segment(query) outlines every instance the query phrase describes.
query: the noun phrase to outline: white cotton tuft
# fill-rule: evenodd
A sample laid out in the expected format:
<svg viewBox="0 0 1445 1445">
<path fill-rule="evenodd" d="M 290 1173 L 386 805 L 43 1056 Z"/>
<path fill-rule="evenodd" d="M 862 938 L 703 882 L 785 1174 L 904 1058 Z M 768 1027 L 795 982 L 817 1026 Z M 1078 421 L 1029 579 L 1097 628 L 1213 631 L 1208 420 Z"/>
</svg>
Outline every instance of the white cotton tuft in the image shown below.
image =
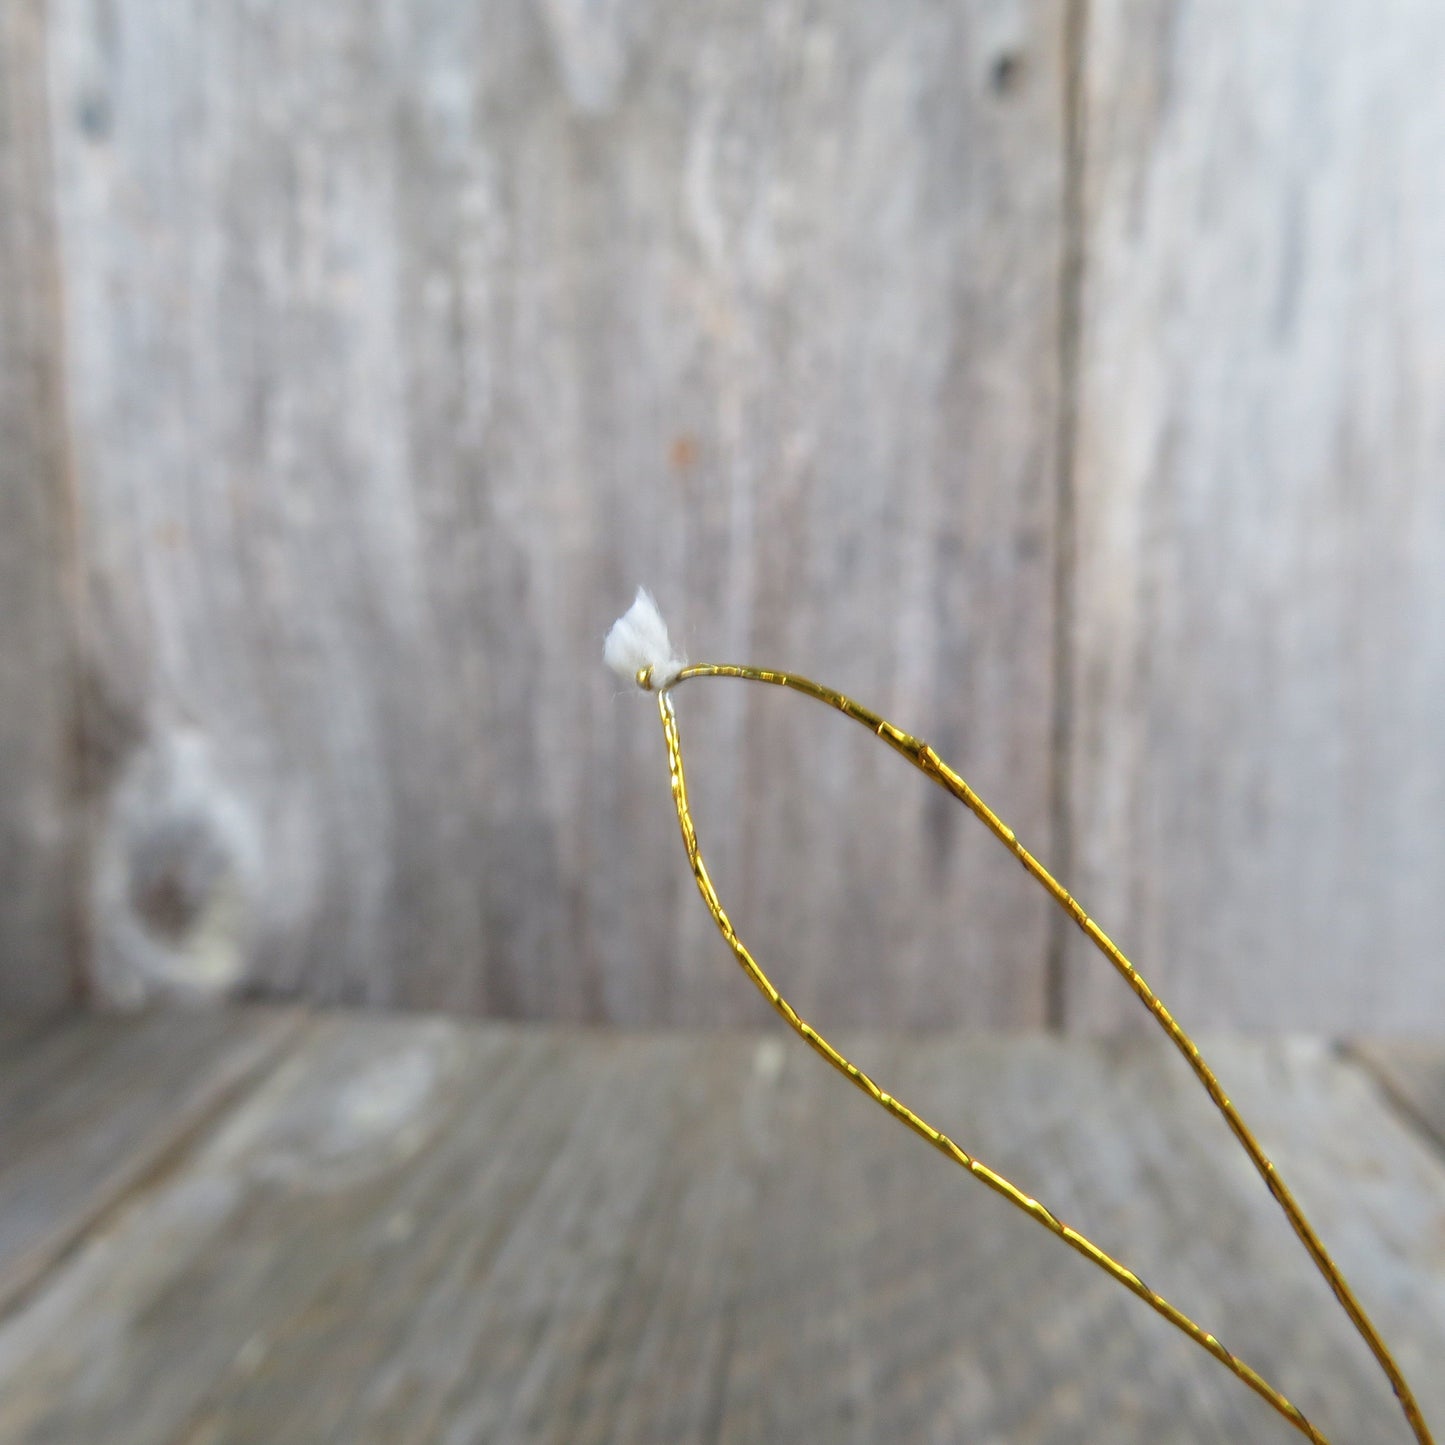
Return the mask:
<svg viewBox="0 0 1445 1445">
<path fill-rule="evenodd" d="M 652 597 L 645 588 L 639 587 L 633 605 L 611 627 L 604 642 L 604 661 L 623 680 L 636 684 L 638 671 L 651 667 L 651 687 L 657 689 L 672 681 L 686 664 L 685 658 L 674 652 L 665 624 Z"/>
</svg>

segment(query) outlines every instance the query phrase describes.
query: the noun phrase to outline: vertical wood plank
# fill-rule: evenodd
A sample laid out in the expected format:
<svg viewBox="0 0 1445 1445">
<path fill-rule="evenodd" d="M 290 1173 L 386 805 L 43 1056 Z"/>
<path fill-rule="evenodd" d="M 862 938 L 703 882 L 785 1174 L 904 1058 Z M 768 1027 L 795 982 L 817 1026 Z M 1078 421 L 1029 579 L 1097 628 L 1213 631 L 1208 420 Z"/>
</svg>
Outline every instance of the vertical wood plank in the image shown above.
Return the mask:
<svg viewBox="0 0 1445 1445">
<path fill-rule="evenodd" d="M 1072 887 L 1187 1022 L 1302 1028 L 1396 1028 L 1445 1011 L 1436 911 L 1445 886 L 1445 756 L 1439 747 L 1445 672 L 1445 493 L 1438 474 L 1445 449 L 1445 273 L 1439 265 L 1444 218 L 1445 12 L 1426 0 L 1376 10 L 1339 0 L 1264 6 L 1168 0 L 1102 0 L 1090 6 L 1085 73 L 1084 268 L 1076 479 L 1075 614 L 1070 646 Z M 1091 1028 L 1142 1015 L 1107 967 L 1078 939 L 1066 985 L 1069 1022 Z"/>
<path fill-rule="evenodd" d="M 53 96 L 77 466 L 89 538 L 84 561 L 103 803 L 93 887 L 98 987 L 106 998 L 255 989 L 520 1015 L 717 1023 L 759 1016 L 696 900 L 677 846 L 656 724 L 599 667 L 600 636 L 642 579 L 698 654 L 785 663 L 853 689 L 935 740 L 1039 847 L 1048 842 L 1062 123 L 1062 7 L 1041 3 L 648 6 L 506 1 L 133 11 L 53 0 Z M 1046 912 L 967 818 L 842 720 L 742 688 L 700 685 L 682 704 L 697 763 L 700 827 L 725 895 L 806 1005 L 834 1021 L 1019 1023 L 1040 1018 Z"/>
<path fill-rule="evenodd" d="M 74 744 L 71 612 L 66 600 L 66 492 L 59 311 L 47 128 L 43 0 L 16 0 L 0 9 L 0 1007 L 43 1011 L 64 1002 L 72 992 L 78 941 L 75 931 Z"/>
</svg>

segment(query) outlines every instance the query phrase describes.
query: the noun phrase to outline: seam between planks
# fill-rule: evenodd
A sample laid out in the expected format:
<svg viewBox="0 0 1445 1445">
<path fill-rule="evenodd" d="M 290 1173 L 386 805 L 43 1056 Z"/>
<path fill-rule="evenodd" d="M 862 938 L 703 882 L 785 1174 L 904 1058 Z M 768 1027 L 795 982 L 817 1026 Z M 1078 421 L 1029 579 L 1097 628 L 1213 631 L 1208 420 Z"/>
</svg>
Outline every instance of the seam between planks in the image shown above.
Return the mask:
<svg viewBox="0 0 1445 1445">
<path fill-rule="evenodd" d="M 194 1102 L 182 1106 L 171 1120 L 157 1125 L 92 1192 L 91 1199 L 72 1226 L 36 1247 L 12 1266 L 9 1279 L 0 1278 L 0 1323 L 24 1310 L 54 1274 L 88 1241 L 136 1198 L 181 1168 L 205 1139 L 241 1107 L 284 1061 L 292 1057 L 316 1026 L 315 1015 L 300 1009 L 281 1014 L 270 1037 L 259 1038 L 254 1053 L 233 1063 L 203 1084 Z"/>
<path fill-rule="evenodd" d="M 1345 1039 L 1336 1042 L 1334 1050 L 1336 1056 L 1342 1063 L 1359 1071 L 1370 1081 L 1384 1104 L 1434 1155 L 1445 1161 L 1445 1132 L 1438 1123 L 1422 1110 L 1416 1100 L 1372 1060 L 1368 1053 L 1358 1048 L 1353 1040 Z"/>
<path fill-rule="evenodd" d="M 65 854 L 68 866 L 65 931 L 66 1002 L 70 1005 L 82 1004 L 90 998 L 93 955 L 93 923 L 88 906 L 97 827 L 90 749 L 93 734 L 87 705 L 85 667 L 90 654 L 85 572 L 84 516 L 76 462 L 69 349 L 68 302 L 60 196 L 56 170 L 57 137 L 60 117 L 54 103 L 51 67 L 53 3 L 39 0 L 38 58 L 40 195 L 34 198 L 42 213 L 46 255 L 43 284 L 47 297 L 49 371 L 52 390 L 46 415 L 52 476 L 59 484 L 50 500 L 58 549 L 61 605 L 65 612 L 65 664 L 68 692 L 69 729 L 64 758 L 68 795 L 64 800 Z"/>
<path fill-rule="evenodd" d="M 1068 0 L 1064 23 L 1063 110 L 1063 162 L 1058 341 L 1058 409 L 1054 506 L 1053 647 L 1052 657 L 1053 691 L 1049 801 L 1051 844 L 1059 876 L 1069 878 L 1074 857 L 1071 747 L 1073 735 L 1073 622 L 1075 587 L 1075 480 L 1078 431 L 1080 354 L 1085 254 L 1084 189 L 1088 0 Z M 1067 963 L 1070 921 L 1061 915 L 1051 919 L 1044 962 L 1044 1024 L 1052 1032 L 1063 1033 L 1067 1026 Z"/>
</svg>

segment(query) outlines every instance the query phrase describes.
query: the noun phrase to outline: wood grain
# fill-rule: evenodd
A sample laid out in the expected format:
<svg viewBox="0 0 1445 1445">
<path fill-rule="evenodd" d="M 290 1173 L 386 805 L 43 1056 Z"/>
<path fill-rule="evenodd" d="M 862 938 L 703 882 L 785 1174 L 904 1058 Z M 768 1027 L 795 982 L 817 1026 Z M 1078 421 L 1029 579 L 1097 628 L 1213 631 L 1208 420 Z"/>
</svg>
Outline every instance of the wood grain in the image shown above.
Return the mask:
<svg viewBox="0 0 1445 1445">
<path fill-rule="evenodd" d="M 285 1015 L 256 1012 L 132 1021 L 74 1016 L 5 1040 L 0 1082 L 0 1313 L 28 1289 L 118 1200 L 154 1170 L 273 1059 L 295 1031 L 298 1020 Z"/>
<path fill-rule="evenodd" d="M 44 1012 L 72 997 L 79 964 L 77 881 L 81 858 L 76 831 L 74 621 L 65 590 L 72 570 L 66 526 L 67 496 L 57 280 L 48 145 L 42 0 L 8 0 L 0 14 L 0 614 L 0 961 L 0 1007 Z"/>
<path fill-rule="evenodd" d="M 1445 777 L 1436 740 L 1445 679 L 1442 268 L 1445 16 L 1430 0 L 1404 0 L 1378 21 L 1360 5 L 1133 0 L 690 5 L 541 0 L 167 9 L 16 0 L 0 27 L 0 599 L 0 1002 L 43 1008 L 69 995 L 75 966 L 106 1002 L 267 994 L 631 1024 L 761 1021 L 692 893 L 669 818 L 656 729 L 597 665 L 601 632 L 646 580 L 695 654 L 786 665 L 846 688 L 934 742 L 1098 916 L 1187 1023 L 1362 1030 L 1445 1018 L 1432 909 L 1445 889 Z M 736 922 L 806 1012 L 828 1023 L 1112 1026 L 1143 1015 L 969 818 L 841 720 L 755 688 L 708 683 L 682 695 L 702 841 Z"/>
<path fill-rule="evenodd" d="M 92 769 L 101 790 L 91 898 L 96 988 L 108 1000 L 253 991 L 559 1018 L 720 1023 L 760 1017 L 693 897 L 667 808 L 660 738 L 599 665 L 600 637 L 640 579 L 652 585 L 690 648 L 724 660 L 782 661 L 856 691 L 936 741 L 1040 848 L 1049 842 L 1063 62 L 1060 5 L 1008 3 L 589 5 L 580 0 L 136 10 L 50 0 L 50 70 L 74 447 L 82 506 Z M 781 942 L 770 959 L 807 1007 L 840 1021 L 1040 1020 L 1047 914 L 977 829 L 840 720 L 733 685 L 687 697 L 685 722 L 697 740 L 699 826 L 740 926 Z"/>
<path fill-rule="evenodd" d="M 1069 770 L 1072 887 L 1187 1022 L 1291 1028 L 1404 1029 L 1445 1012 L 1436 911 L 1445 883 L 1445 781 L 1439 739 L 1445 665 L 1445 495 L 1438 481 L 1445 417 L 1436 401 L 1445 371 L 1445 284 L 1437 261 L 1445 204 L 1439 157 L 1445 145 L 1445 11 L 1424 0 L 1372 11 L 1344 0 L 1262 6 L 1171 0 L 1106 0 L 1090 5 L 1084 67 L 1083 286 L 1079 356 Z M 1082 940 L 1069 953 L 1067 1020 L 1095 1028 L 1142 1014 Z"/>
<path fill-rule="evenodd" d="M 826 1095 L 798 1105 L 811 1145 L 792 1151 L 781 1204 L 746 1278 L 751 1289 L 729 1378 L 724 1440 L 888 1439 L 1076 1442 L 1082 1440 L 1285 1441 L 1292 1433 L 1195 1349 L 1084 1264 L 924 1150 L 918 1160 L 866 1109 L 843 1121 Z M 945 1040 L 870 1048 L 886 1085 L 1115 1252 L 1288 1390 L 1337 1441 L 1399 1439 L 1393 1400 L 1259 1184 L 1179 1064 L 1154 1046 Z M 1318 1048 L 1226 1045 L 1209 1050 L 1419 1382 L 1433 1415 L 1445 1406 L 1430 1363 L 1445 1336 L 1445 1281 L 1429 1238 L 1439 1222 L 1445 1174 L 1419 1141 L 1396 1124 L 1375 1142 L 1377 1108 L 1367 1084 Z"/>
<path fill-rule="evenodd" d="M 0 1329 L 0 1437 L 9 1442 L 379 1442 L 834 1442 L 1264 1442 L 1297 1438 L 1237 1382 L 1092 1269 L 918 1143 L 791 1040 L 780 1036 L 631 1036 L 346 1016 L 321 1019 L 258 1087 L 159 1178 L 109 1215 Z M 907 1042 L 867 1034 L 847 1044 L 890 1087 L 1128 1260 L 1298 1397 L 1336 1442 L 1401 1439 L 1390 1397 L 1269 1200 L 1180 1063 L 1147 1040 L 1108 1044 L 1027 1037 Z M 1428 1413 L 1445 1419 L 1445 1387 L 1433 1365 L 1445 1351 L 1445 1164 L 1381 1099 L 1366 1073 L 1316 1043 L 1211 1044 L 1210 1052 L 1416 1380 Z"/>
</svg>

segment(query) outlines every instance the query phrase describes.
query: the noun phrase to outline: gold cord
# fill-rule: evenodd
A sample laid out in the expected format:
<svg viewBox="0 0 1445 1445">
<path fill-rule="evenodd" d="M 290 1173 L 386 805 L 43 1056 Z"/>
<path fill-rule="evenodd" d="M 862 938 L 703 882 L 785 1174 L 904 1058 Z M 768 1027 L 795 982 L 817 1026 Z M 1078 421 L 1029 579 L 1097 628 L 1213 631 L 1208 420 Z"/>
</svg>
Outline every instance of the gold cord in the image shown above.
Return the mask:
<svg viewBox="0 0 1445 1445">
<path fill-rule="evenodd" d="M 1330 1444 L 1290 1401 L 1185 1314 L 1149 1288 L 1132 1272 L 1004 1177 L 988 1167 L 881 1088 L 794 1011 L 737 935 L 713 886 L 701 854 L 688 803 L 680 739 L 669 688 L 696 677 L 731 677 L 786 687 L 827 704 L 866 727 L 967 806 L 1023 865 L 1121 974 L 1184 1057 L 1282 1209 L 1314 1263 L 1390 1381 L 1419 1445 L 1434 1443 L 1411 1390 L 1391 1354 L 1291 1194 L 1191 1040 L 1121 951 L 969 786 L 931 748 L 843 694 L 791 673 L 722 664 L 698 664 L 686 667 L 658 691 L 658 703 L 668 756 L 672 794 L 687 856 L 698 887 L 714 921 L 748 977 L 784 1020 L 811 1048 L 896 1119 L 1113 1278 L 1213 1356 L 1316 1445 Z M 641 669 L 637 680 L 644 688 L 651 687 L 650 669 Z"/>
</svg>

